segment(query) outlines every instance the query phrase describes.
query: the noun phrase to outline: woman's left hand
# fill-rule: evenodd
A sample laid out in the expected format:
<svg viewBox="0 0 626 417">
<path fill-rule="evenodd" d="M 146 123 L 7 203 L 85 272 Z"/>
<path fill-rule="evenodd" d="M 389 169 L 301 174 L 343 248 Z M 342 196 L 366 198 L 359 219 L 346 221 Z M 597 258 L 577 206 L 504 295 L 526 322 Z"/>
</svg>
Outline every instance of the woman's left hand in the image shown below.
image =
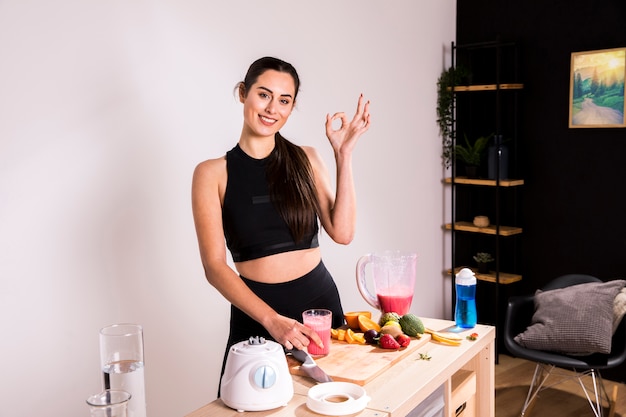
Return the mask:
<svg viewBox="0 0 626 417">
<path fill-rule="evenodd" d="M 352 121 L 348 122 L 347 117 L 344 112 L 339 112 L 332 115 L 328 114 L 326 120 L 326 134 L 336 155 L 337 154 L 350 153 L 353 149 L 359 137 L 369 129 L 370 124 L 369 101 L 364 103 L 364 98 L 362 93 L 358 101 L 357 109 Z M 334 129 L 332 125 L 335 119 L 341 119 L 341 125 L 338 129 Z"/>
<path fill-rule="evenodd" d="M 323 348 L 323 342 L 317 333 L 296 320 L 292 319 L 288 317 L 276 314 L 267 320 L 266 324 L 263 324 L 270 334 L 272 338 L 281 344 L 287 349 L 297 349 L 301 350 L 306 348 L 312 342 Z"/>
</svg>

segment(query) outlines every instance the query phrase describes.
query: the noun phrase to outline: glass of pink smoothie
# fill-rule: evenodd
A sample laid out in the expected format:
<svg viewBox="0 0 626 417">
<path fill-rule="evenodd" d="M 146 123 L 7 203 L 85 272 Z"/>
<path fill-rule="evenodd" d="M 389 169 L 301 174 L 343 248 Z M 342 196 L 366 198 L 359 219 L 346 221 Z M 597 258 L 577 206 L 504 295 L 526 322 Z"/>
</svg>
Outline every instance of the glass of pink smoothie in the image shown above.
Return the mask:
<svg viewBox="0 0 626 417">
<path fill-rule="evenodd" d="M 302 314 L 303 320 L 303 324 L 316 332 L 322 340 L 324 347 L 321 348 L 311 340 L 307 348 L 310 355 L 326 355 L 330 352 L 331 338 L 332 311 L 325 309 L 311 309 L 303 312 Z"/>
</svg>

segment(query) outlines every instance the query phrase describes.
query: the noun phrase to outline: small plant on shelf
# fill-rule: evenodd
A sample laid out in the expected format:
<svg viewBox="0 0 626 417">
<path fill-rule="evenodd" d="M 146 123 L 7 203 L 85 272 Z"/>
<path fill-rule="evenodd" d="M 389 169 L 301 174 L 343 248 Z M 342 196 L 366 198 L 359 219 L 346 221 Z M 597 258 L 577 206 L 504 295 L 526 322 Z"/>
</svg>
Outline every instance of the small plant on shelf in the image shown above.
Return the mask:
<svg viewBox="0 0 626 417">
<path fill-rule="evenodd" d="M 473 256 L 473 258 L 476 262 L 478 266 L 478 269 L 479 273 L 488 273 L 489 271 L 488 265 L 489 263 L 494 261 L 494 259 L 490 253 L 484 252 L 478 252 L 477 254 Z"/>
<path fill-rule="evenodd" d="M 466 135 L 464 135 L 465 141 L 465 145 L 459 144 L 454 147 L 455 158 L 465 163 L 467 177 L 476 177 L 477 173 L 477 169 L 481 163 L 483 154 L 490 140 L 493 136 L 493 133 L 488 136 L 482 136 L 476 139 L 476 140 L 472 145 Z M 472 171 L 471 167 L 475 168 Z"/>
<path fill-rule="evenodd" d="M 492 262 L 495 260 L 494 259 L 490 253 L 484 252 L 478 252 L 477 254 L 473 256 L 473 259 L 478 263 L 487 263 Z"/>
</svg>

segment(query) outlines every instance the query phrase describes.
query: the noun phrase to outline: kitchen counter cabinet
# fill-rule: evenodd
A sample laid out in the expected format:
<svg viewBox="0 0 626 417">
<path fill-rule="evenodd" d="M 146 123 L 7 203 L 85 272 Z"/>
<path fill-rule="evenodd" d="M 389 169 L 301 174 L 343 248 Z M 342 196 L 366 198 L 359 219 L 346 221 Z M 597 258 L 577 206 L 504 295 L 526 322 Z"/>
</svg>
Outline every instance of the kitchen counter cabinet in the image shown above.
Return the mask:
<svg viewBox="0 0 626 417">
<path fill-rule="evenodd" d="M 286 407 L 280 407 L 272 410 L 248 412 L 239 412 L 226 406 L 220 399 L 218 399 L 187 415 L 186 417 L 241 417 L 245 416 L 264 417 L 320 417 L 320 415 L 309 410 L 306 404 L 308 386 L 304 391 L 304 395 L 295 394 L 293 398 Z M 376 410 L 366 409 L 359 413 L 350 416 L 369 417 L 390 417 L 389 413 L 382 413 Z"/>
<path fill-rule="evenodd" d="M 413 353 L 401 360 L 364 386 L 367 394 L 371 399 L 366 409 L 354 415 L 361 417 L 402 417 L 407 415 L 439 387 L 444 386 L 445 416 L 453 417 L 457 408 L 466 402 L 466 408 L 461 416 L 495 417 L 495 412 L 494 347 L 495 327 L 479 324 L 474 328 L 458 333 L 463 339 L 461 346 L 448 346 L 431 341 Z M 233 417 L 247 414 L 259 417 L 285 417 L 289 416 L 306 417 L 319 417 L 319 414 L 310 411 L 306 405 L 307 391 L 316 383 L 312 379 L 300 376 L 294 376 L 294 396 L 287 406 L 267 411 L 240 413 L 227 407 L 218 399 L 187 415 L 186 417 Z M 452 321 L 422 318 L 426 327 L 436 331 L 444 332 L 455 327 Z M 460 395 L 453 395 L 458 388 L 471 394 L 471 398 L 460 398 L 461 404 L 452 403 Z M 469 341 L 464 337 L 472 333 L 478 333 L 477 341 Z M 473 381 L 475 376 L 475 394 L 472 386 L 471 390 L 465 381 Z M 420 354 L 427 354 L 431 359 L 426 361 L 420 358 Z"/>
</svg>

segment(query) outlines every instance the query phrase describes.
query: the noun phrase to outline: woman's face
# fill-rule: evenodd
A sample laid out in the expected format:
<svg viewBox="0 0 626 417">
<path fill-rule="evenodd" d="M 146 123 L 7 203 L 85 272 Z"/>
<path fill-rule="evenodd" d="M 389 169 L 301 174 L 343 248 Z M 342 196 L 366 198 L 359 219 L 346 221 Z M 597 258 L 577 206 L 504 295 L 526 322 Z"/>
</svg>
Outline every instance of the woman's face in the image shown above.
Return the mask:
<svg viewBox="0 0 626 417">
<path fill-rule="evenodd" d="M 264 137 L 273 137 L 275 133 L 281 129 L 288 119 L 295 104 L 295 82 L 290 74 L 273 70 L 268 70 L 259 76 L 257 80 L 245 94 L 240 88 L 240 100 L 244 105 L 244 130 L 250 135 Z"/>
</svg>

